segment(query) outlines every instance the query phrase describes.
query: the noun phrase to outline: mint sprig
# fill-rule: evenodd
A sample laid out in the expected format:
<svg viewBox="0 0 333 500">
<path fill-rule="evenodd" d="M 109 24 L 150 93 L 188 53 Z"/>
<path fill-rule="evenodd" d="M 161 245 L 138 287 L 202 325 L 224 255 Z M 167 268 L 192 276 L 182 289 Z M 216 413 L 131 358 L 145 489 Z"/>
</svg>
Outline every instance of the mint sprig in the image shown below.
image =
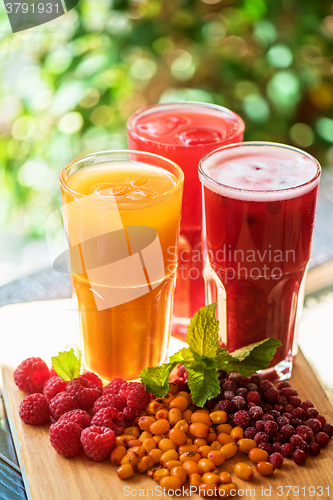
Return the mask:
<svg viewBox="0 0 333 500">
<path fill-rule="evenodd" d="M 191 320 L 186 337 L 189 347 L 182 349 L 170 357 L 169 362 L 156 367 L 150 367 L 143 370 L 140 375 L 141 381 L 145 386 L 146 390 L 161 398 L 166 395 L 169 389 L 169 377 L 173 369 L 179 364 L 183 364 L 188 371 L 187 379 L 194 405 L 203 406 L 207 400 L 214 398 L 220 393 L 220 387 L 218 379 L 218 370 L 233 371 L 239 372 L 242 376 L 246 376 L 268 367 L 277 349 L 282 344 L 276 338 L 270 338 L 247 346 L 230 353 L 219 346 L 218 337 L 219 323 L 215 316 L 216 302 L 198 310 Z"/>
<path fill-rule="evenodd" d="M 59 352 L 57 356 L 51 358 L 52 366 L 55 371 L 63 380 L 68 381 L 79 376 L 80 372 L 81 362 L 81 352 L 77 346 L 74 346 L 69 349 L 62 352 Z"/>
</svg>

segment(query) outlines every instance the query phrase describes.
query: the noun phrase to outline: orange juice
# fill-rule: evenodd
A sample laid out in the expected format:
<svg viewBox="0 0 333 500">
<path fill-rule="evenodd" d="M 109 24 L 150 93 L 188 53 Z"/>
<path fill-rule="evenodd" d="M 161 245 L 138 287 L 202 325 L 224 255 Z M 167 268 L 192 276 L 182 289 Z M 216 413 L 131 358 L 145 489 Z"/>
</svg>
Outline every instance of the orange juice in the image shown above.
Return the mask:
<svg viewBox="0 0 333 500">
<path fill-rule="evenodd" d="M 107 381 L 119 376 L 128 380 L 137 378 L 143 368 L 165 361 L 167 354 L 175 276 L 177 265 L 176 259 L 170 261 L 170 248 L 177 248 L 182 194 L 183 174 L 175 164 L 155 155 L 142 154 L 142 162 L 134 161 L 126 152 L 121 158 L 111 151 L 108 161 L 77 160 L 83 165 L 78 169 L 71 164 L 64 169 L 61 180 L 63 201 L 68 234 L 71 245 L 71 262 L 75 260 L 75 251 L 82 269 L 72 269 L 71 276 L 78 302 L 84 359 L 87 366 Z M 135 159 L 141 156 L 135 152 Z M 106 152 L 100 159 L 105 159 Z"/>
</svg>

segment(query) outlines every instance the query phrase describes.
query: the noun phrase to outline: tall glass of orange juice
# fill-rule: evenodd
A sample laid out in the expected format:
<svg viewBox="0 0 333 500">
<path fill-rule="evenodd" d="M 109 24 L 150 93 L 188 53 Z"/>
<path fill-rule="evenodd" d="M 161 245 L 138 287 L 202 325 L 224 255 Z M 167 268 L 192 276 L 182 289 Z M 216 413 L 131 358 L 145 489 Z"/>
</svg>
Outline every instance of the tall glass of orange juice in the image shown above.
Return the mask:
<svg viewBox="0 0 333 500">
<path fill-rule="evenodd" d="M 78 303 L 83 354 L 86 366 L 105 380 L 120 377 L 130 380 L 136 379 L 143 368 L 166 361 L 170 329 L 172 303 L 177 265 L 177 255 L 170 260 L 169 248 L 178 245 L 183 183 L 184 178 L 182 170 L 173 162 L 155 154 L 133 151 L 109 151 L 89 155 L 73 161 L 62 170 L 60 177 L 65 231 L 70 249 L 70 272 L 73 286 Z"/>
</svg>

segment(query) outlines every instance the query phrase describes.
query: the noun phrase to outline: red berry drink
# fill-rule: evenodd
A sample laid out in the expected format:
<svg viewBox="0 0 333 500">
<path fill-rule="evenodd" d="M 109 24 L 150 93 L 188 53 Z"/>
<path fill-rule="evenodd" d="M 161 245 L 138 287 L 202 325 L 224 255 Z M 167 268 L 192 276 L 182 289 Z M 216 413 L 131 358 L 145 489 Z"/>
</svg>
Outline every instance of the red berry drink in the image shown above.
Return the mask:
<svg viewBox="0 0 333 500">
<path fill-rule="evenodd" d="M 154 105 L 138 111 L 128 120 L 128 148 L 157 153 L 176 162 L 184 170 L 185 177 L 179 249 L 179 262 L 174 300 L 172 330 L 174 335 L 185 335 L 189 320 L 198 309 L 204 305 L 204 287 L 201 245 L 202 211 L 200 183 L 197 174 L 198 161 L 206 154 L 216 148 L 226 144 L 243 141 L 244 124 L 241 118 L 233 112 L 219 106 L 209 104 L 192 102 L 194 103 L 177 103 Z M 170 262 L 174 260 L 175 248 L 169 248 Z"/>
<path fill-rule="evenodd" d="M 271 143 L 241 143 L 223 147 L 205 156 L 199 164 L 199 176 L 203 185 L 204 207 L 204 235 L 206 298 L 207 303 L 218 302 L 218 315 L 220 323 L 220 335 L 223 345 L 230 351 L 272 336 L 280 340 L 282 344 L 278 349 L 271 363 L 271 376 L 280 379 L 290 377 L 293 357 L 297 354 L 296 334 L 303 302 L 305 276 L 310 258 L 316 204 L 320 174 L 320 166 L 314 158 L 300 150 L 287 146 Z"/>
</svg>

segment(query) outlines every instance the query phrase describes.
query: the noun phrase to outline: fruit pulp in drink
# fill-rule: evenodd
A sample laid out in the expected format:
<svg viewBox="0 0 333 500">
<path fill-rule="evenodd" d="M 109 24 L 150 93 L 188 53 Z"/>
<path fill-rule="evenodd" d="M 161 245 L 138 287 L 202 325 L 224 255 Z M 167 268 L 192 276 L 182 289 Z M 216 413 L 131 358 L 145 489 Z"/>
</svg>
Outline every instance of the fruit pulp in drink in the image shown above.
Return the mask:
<svg viewBox="0 0 333 500">
<path fill-rule="evenodd" d="M 113 296 L 125 292 L 119 288 L 111 290 L 114 285 L 108 285 L 108 277 L 103 276 L 103 282 L 96 283 L 89 279 L 82 254 L 82 272 L 71 274 L 73 285 L 78 302 L 84 359 L 88 368 L 96 372 L 105 380 L 110 380 L 115 377 L 121 377 L 129 380 L 136 379 L 143 368 L 163 362 L 167 354 L 171 317 L 171 308 L 177 260 L 167 261 L 167 249 L 171 246 L 177 246 L 182 189 L 173 190 L 178 182 L 176 176 L 162 168 L 133 162 L 108 163 L 84 167 L 69 176 L 66 182 L 69 188 L 81 196 L 82 204 L 88 196 L 90 205 L 89 210 L 75 210 L 82 215 L 68 221 L 68 237 L 74 239 L 83 227 L 86 235 L 90 232 L 87 226 L 99 225 L 99 233 L 95 247 L 97 250 L 96 263 L 105 262 L 105 254 L 110 243 L 106 238 L 110 230 L 107 222 L 111 220 L 106 213 L 111 207 L 105 203 L 112 197 L 116 202 L 116 211 L 127 234 L 135 226 L 147 226 L 157 231 L 165 264 L 156 283 L 150 283 L 144 268 L 147 282 L 143 284 L 131 283 L 127 285 L 136 298 L 112 307 L 98 308 L 96 302 L 96 292 Z M 69 204 L 78 196 L 62 189 L 63 205 Z M 126 233 L 126 241 L 129 255 L 134 254 L 132 244 Z"/>
<path fill-rule="evenodd" d="M 128 140 L 129 148 L 156 153 L 172 160 L 181 167 L 185 175 L 179 247 L 179 261 L 173 311 L 173 318 L 172 331 L 174 335 L 185 336 L 190 317 L 205 303 L 201 242 L 202 212 L 201 189 L 197 171 L 199 161 L 205 154 L 222 145 L 243 140 L 244 124 L 238 115 L 224 108 L 218 106 L 195 103 L 179 103 L 153 106 L 135 114 L 128 122 Z"/>
<path fill-rule="evenodd" d="M 294 337 L 303 300 L 304 279 L 310 256 L 317 195 L 319 183 L 319 175 L 313 159 L 288 150 L 276 151 L 261 146 L 251 152 L 236 148 L 214 159 L 212 154 L 203 168 L 211 180 L 201 176 L 204 188 L 204 201 L 207 266 L 205 271 L 207 278 L 209 302 L 219 301 L 219 315 L 223 345 L 230 351 L 269 337 L 275 337 L 282 342 L 271 363 L 272 367 L 287 359 L 291 360 L 297 349 Z"/>
</svg>

